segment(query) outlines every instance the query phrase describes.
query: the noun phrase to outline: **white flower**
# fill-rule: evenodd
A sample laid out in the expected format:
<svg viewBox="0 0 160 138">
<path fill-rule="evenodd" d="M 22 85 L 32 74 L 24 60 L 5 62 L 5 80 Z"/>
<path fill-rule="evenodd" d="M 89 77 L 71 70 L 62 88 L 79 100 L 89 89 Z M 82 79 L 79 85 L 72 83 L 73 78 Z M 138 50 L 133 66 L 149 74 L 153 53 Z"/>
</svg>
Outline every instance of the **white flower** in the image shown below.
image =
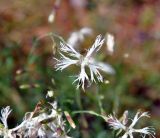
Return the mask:
<svg viewBox="0 0 160 138">
<path fill-rule="evenodd" d="M 83 27 L 82 30 L 81 28 L 79 32 L 84 36 L 90 36 L 93 32 L 91 28 L 87 27 Z"/>
<path fill-rule="evenodd" d="M 84 27 L 78 31 L 76 31 L 72 32 L 70 36 L 67 41 L 67 43 L 73 47 L 78 47 L 81 42 L 83 42 L 86 36 L 90 36 L 92 33 L 92 29 L 88 27 Z"/>
<path fill-rule="evenodd" d="M 145 127 L 141 129 L 138 129 L 134 128 L 134 127 L 139 120 L 140 118 L 145 117 L 150 117 L 148 113 L 149 112 L 145 112 L 143 113 L 137 112 L 133 120 L 132 119 L 132 123 L 128 126 L 126 125 L 128 121 L 128 116 L 124 116 L 123 114 L 123 118 L 120 120 L 118 120 L 115 116 L 109 115 L 108 118 L 107 122 L 109 123 L 109 127 L 110 125 L 112 129 L 116 130 L 120 130 L 120 132 L 124 131 L 124 133 L 121 138 L 133 138 L 133 133 L 140 133 L 143 138 L 147 137 L 145 136 L 147 135 L 152 137 L 155 138 L 155 134 L 154 129 L 153 127 Z"/>
<path fill-rule="evenodd" d="M 114 36 L 111 34 L 107 33 L 106 36 L 106 40 L 107 50 L 112 54 L 114 51 L 114 47 L 115 43 L 114 40 Z"/>
<path fill-rule="evenodd" d="M 42 111 L 36 110 L 38 111 L 31 112 L 26 113 L 24 119 L 22 123 L 14 128 L 10 129 L 8 129 L 7 122 L 7 118 L 11 111 L 9 106 L 1 110 L 2 117 L 1 118 L 2 121 L 5 127 L 4 128 L 0 128 L 0 136 L 2 136 L 5 138 L 13 138 L 20 137 L 29 138 L 38 137 L 42 138 L 46 137 L 59 138 L 69 138 L 66 133 L 65 130 L 65 123 L 62 118 L 62 114 L 61 112 L 57 110 L 57 102 L 53 102 L 55 103 L 49 103 L 50 105 L 48 108 L 49 114 L 48 112 L 44 112 L 44 109 L 40 110 Z M 36 114 L 34 113 L 36 112 Z"/>
<path fill-rule="evenodd" d="M 8 117 L 12 110 L 11 111 L 10 106 L 6 106 L 8 107 L 2 109 L 1 111 L 1 115 L 0 120 L 1 120 L 3 124 L 6 129 L 8 128 L 7 121 Z"/>
<path fill-rule="evenodd" d="M 8 130 L 8 126 L 7 121 L 8 117 L 12 110 L 11 111 L 10 106 L 8 106 L 6 107 L 1 109 L 1 115 L 0 119 L 2 122 L 4 126 L 5 127 L 0 128 L 0 136 L 4 136 L 4 138 L 10 138 L 8 137 L 12 138 L 11 135 L 10 131 L 9 133 Z"/>
<path fill-rule="evenodd" d="M 95 83 L 96 81 L 95 76 L 99 82 L 103 82 L 103 78 L 99 71 L 100 70 L 101 70 L 110 74 L 114 74 L 114 70 L 113 69 L 110 65 L 102 63 L 103 62 L 97 62 L 93 57 L 94 54 L 99 51 L 104 42 L 104 40 L 101 35 L 98 35 L 94 43 L 90 49 L 88 50 L 86 55 L 84 56 L 82 55 L 74 49 L 71 45 L 64 43 L 60 43 L 60 53 L 61 57 L 59 60 L 57 59 L 56 69 L 61 71 L 66 68 L 70 66 L 71 65 L 76 65 L 80 66 L 80 72 L 78 76 L 77 77 L 74 82 L 78 82 L 77 87 L 78 88 L 81 86 L 83 89 L 84 91 L 85 87 L 85 81 L 87 81 L 89 83 L 94 81 Z M 86 67 L 88 67 L 90 72 L 90 78 L 86 72 Z M 68 56 L 66 56 L 62 53 L 64 53 Z"/>
<path fill-rule="evenodd" d="M 108 120 L 107 120 L 109 124 L 111 127 L 112 128 L 115 130 L 122 129 L 126 130 L 124 129 L 126 129 L 126 125 L 125 127 L 115 116 L 109 115 L 108 118 Z"/>
</svg>

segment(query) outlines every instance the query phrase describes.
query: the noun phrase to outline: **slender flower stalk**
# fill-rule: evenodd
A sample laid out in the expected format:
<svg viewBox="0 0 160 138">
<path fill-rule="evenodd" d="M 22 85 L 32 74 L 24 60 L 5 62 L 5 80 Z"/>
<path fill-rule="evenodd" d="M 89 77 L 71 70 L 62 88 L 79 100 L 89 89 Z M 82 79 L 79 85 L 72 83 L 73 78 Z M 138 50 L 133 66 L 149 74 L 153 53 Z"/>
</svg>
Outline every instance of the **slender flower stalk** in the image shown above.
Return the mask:
<svg viewBox="0 0 160 138">
<path fill-rule="evenodd" d="M 61 58 L 59 59 L 57 59 L 56 70 L 62 70 L 70 66 L 71 65 L 76 65 L 80 66 L 80 73 L 75 77 L 77 77 L 73 83 L 78 82 L 77 84 L 77 88 L 82 87 L 83 90 L 85 90 L 85 82 L 87 82 L 89 84 L 96 81 L 97 79 L 99 82 L 103 82 L 103 78 L 99 71 L 100 70 L 101 70 L 110 74 L 114 74 L 115 73 L 113 68 L 108 64 L 96 61 L 93 57 L 95 53 L 99 51 L 102 46 L 104 42 L 104 40 L 101 35 L 98 35 L 94 43 L 90 49 L 87 52 L 85 56 L 82 55 L 78 52 L 70 45 L 66 43 L 60 43 L 60 51 Z M 86 72 L 86 67 L 88 67 L 90 72 L 90 77 Z M 64 55 L 65 54 L 67 55 Z"/>
<path fill-rule="evenodd" d="M 155 134 L 154 129 L 153 127 L 145 127 L 141 129 L 138 129 L 134 128 L 137 123 L 138 122 L 140 118 L 145 117 L 150 117 L 148 113 L 149 112 L 140 113 L 142 112 L 137 112 L 135 116 L 132 121 L 132 123 L 128 126 L 127 127 L 128 117 L 128 113 L 125 112 L 122 118 L 121 119 L 121 120 L 116 118 L 115 116 L 111 115 L 109 115 L 107 121 L 109 123 L 109 127 L 110 125 L 112 129 L 116 130 L 120 130 L 119 132 L 121 133 L 123 130 L 124 134 L 120 137 L 123 138 L 132 138 L 134 137 L 133 133 L 137 133 L 141 134 L 142 137 L 145 138 L 147 135 L 151 137 L 155 138 Z"/>
</svg>

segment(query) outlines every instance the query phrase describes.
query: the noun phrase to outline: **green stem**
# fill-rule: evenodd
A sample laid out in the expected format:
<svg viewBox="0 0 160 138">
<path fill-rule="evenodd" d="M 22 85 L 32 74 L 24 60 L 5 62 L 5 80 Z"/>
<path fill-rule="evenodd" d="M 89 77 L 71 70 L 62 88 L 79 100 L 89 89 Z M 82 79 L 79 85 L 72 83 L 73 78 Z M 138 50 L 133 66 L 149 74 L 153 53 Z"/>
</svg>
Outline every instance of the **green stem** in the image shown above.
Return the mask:
<svg viewBox="0 0 160 138">
<path fill-rule="evenodd" d="M 64 39 L 60 36 L 54 33 L 50 32 L 50 33 L 45 34 L 37 38 L 34 42 L 28 57 L 27 64 L 27 65 L 32 63 L 33 61 L 31 60 L 32 59 L 33 52 L 35 51 L 38 45 L 38 42 L 42 39 L 46 37 L 50 37 L 53 42 L 55 36 L 55 38 L 57 38 L 64 43 L 66 43 Z M 32 61 L 31 63 L 30 61 L 31 61 Z"/>
<path fill-rule="evenodd" d="M 100 111 L 101 115 L 104 115 L 105 112 L 103 108 L 101 99 L 99 94 L 99 90 L 98 85 L 96 91 L 96 96 L 98 104 Z"/>
<path fill-rule="evenodd" d="M 86 119 L 84 115 L 85 114 L 82 114 L 80 120 L 82 123 L 81 122 L 82 126 L 83 129 L 81 129 L 82 131 L 82 137 L 85 138 L 89 138 L 90 137 L 88 131 L 87 132 L 88 126 L 88 124 Z M 84 110 L 83 109 L 81 98 L 81 93 L 83 93 L 83 91 L 77 91 L 76 97 L 77 99 L 77 103 L 79 107 L 80 110 Z"/>
</svg>

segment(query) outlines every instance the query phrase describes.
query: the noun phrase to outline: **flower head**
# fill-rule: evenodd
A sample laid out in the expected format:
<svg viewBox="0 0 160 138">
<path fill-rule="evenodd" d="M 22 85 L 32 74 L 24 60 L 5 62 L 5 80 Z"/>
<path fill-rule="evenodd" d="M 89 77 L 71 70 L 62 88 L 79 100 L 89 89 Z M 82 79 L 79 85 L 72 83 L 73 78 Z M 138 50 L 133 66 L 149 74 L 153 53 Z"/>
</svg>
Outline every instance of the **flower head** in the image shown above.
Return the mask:
<svg viewBox="0 0 160 138">
<path fill-rule="evenodd" d="M 0 119 L 2 122 L 5 128 L 8 128 L 7 121 L 8 117 L 12 110 L 11 111 L 10 106 L 8 106 L 4 108 L 1 110 L 1 115 Z"/>
<path fill-rule="evenodd" d="M 109 127 L 110 125 L 112 129 L 116 130 L 120 130 L 120 132 L 124 131 L 124 133 L 122 137 L 120 138 L 129 138 L 127 137 L 133 138 L 133 133 L 140 133 L 143 138 L 147 137 L 145 136 L 148 135 L 152 137 L 155 138 L 155 134 L 154 129 L 153 127 L 145 127 L 141 129 L 138 129 L 134 128 L 136 124 L 139 120 L 140 118 L 145 117 L 150 117 L 148 113 L 149 112 L 140 113 L 142 112 L 137 112 L 135 116 L 132 121 L 132 123 L 128 126 L 127 127 L 128 117 L 128 113 L 126 112 L 122 115 L 124 116 L 120 119 L 117 119 L 115 116 L 111 115 L 108 116 L 108 120 L 106 121 L 109 123 Z"/>
<path fill-rule="evenodd" d="M 81 86 L 83 89 L 84 91 L 85 87 L 85 83 L 86 81 L 89 83 L 94 81 L 95 83 L 96 81 L 95 76 L 99 82 L 103 82 L 103 78 L 99 71 L 100 70 L 101 70 L 108 73 L 113 74 L 114 74 L 114 70 L 113 69 L 110 65 L 100 62 L 96 61 L 93 57 L 95 53 L 99 51 L 104 42 L 104 40 L 101 35 L 98 35 L 94 43 L 90 49 L 89 48 L 85 56 L 82 55 L 74 49 L 71 45 L 64 43 L 60 43 L 60 51 L 61 58 L 59 59 L 55 59 L 57 60 L 56 69 L 58 70 L 62 70 L 70 66 L 71 65 L 76 65 L 80 66 L 80 72 L 77 76 L 77 77 L 74 82 L 78 82 L 77 87 L 78 88 Z M 90 77 L 86 72 L 86 67 L 88 67 L 90 72 Z M 64 55 L 65 54 L 67 55 Z"/>
<path fill-rule="evenodd" d="M 11 111 L 10 106 L 8 106 L 6 107 L 1 109 L 1 115 L 0 120 L 2 121 L 3 125 L 0 126 L 0 136 L 3 136 L 6 137 L 4 136 L 9 137 L 11 136 L 9 132 L 8 131 L 8 126 L 7 121 L 8 117 L 12 110 Z"/>
</svg>

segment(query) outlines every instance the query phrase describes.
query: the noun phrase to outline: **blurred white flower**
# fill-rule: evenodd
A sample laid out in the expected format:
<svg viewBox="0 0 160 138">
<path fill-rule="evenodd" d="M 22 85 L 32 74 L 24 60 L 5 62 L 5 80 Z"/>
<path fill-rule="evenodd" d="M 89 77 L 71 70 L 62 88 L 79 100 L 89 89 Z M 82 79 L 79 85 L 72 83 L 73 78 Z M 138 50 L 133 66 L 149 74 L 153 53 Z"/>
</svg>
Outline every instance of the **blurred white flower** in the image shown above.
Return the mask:
<svg viewBox="0 0 160 138">
<path fill-rule="evenodd" d="M 89 84 L 91 79 L 91 82 L 96 82 L 95 77 L 96 77 L 99 82 L 103 82 L 103 78 L 99 71 L 100 70 L 101 70 L 110 74 L 114 74 L 114 69 L 108 64 L 107 64 L 100 62 L 96 61 L 93 57 L 94 54 L 99 51 L 104 42 L 104 40 L 101 35 L 98 35 L 94 43 L 90 49 L 88 50 L 86 55 L 84 56 L 82 55 L 78 52 L 70 45 L 66 43 L 60 43 L 60 53 L 61 57 L 60 59 L 56 59 L 57 61 L 57 62 L 56 66 L 55 66 L 57 70 L 62 70 L 66 68 L 71 65 L 76 65 L 80 66 L 80 72 L 78 76 L 77 74 L 77 80 L 76 78 L 74 82 L 78 82 L 77 87 L 78 88 L 81 86 L 84 91 L 85 87 L 85 81 L 89 82 Z M 86 71 L 86 67 L 88 67 L 90 72 L 90 79 Z M 66 56 L 62 53 L 64 53 L 68 56 Z"/>
<path fill-rule="evenodd" d="M 88 36 L 92 35 L 93 32 L 91 28 L 87 27 L 84 27 L 78 31 L 72 32 L 70 36 L 67 41 L 67 43 L 73 47 L 78 47 L 80 44 L 81 43 L 83 42 L 86 36 Z"/>
<path fill-rule="evenodd" d="M 48 92 L 47 90 L 46 98 L 49 97 L 53 97 L 54 95 L 54 91 L 50 90 Z"/>
<path fill-rule="evenodd" d="M 128 58 L 130 55 L 128 53 L 124 53 L 124 58 Z"/>
<path fill-rule="evenodd" d="M 150 117 L 148 113 L 149 112 L 145 112 L 143 113 L 137 112 L 133 120 L 132 121 L 132 122 L 128 127 L 127 124 L 129 118 L 128 117 L 128 112 L 124 114 L 122 119 L 121 120 L 116 118 L 115 116 L 111 115 L 108 116 L 108 120 L 106 121 L 109 123 L 109 127 L 110 125 L 112 129 L 116 130 L 120 130 L 120 132 L 124 131 L 124 133 L 121 138 L 129 138 L 127 137 L 133 138 L 133 133 L 140 133 L 143 138 L 145 138 L 147 135 L 152 137 L 155 138 L 155 134 L 154 129 L 153 127 L 145 127 L 141 129 L 135 129 L 134 127 L 139 120 L 140 118 L 145 117 Z"/>
<path fill-rule="evenodd" d="M 5 138 L 14 138 L 18 137 L 29 138 L 37 137 L 42 138 L 48 137 L 49 138 L 69 138 L 66 133 L 65 130 L 65 123 L 62 118 L 62 113 L 57 110 L 57 102 L 53 102 L 55 103 L 49 103 L 51 107 L 47 109 L 49 110 L 48 112 L 44 112 L 44 110 L 38 111 L 35 116 L 35 111 L 26 113 L 24 119 L 22 123 L 14 128 L 10 129 L 8 129 L 7 122 L 7 118 L 11 111 L 9 106 L 1 110 L 2 117 L 1 118 L 2 121 L 4 125 L 4 128 L 0 128 L 0 136 L 2 136 Z"/>
<path fill-rule="evenodd" d="M 49 23 L 53 23 L 55 18 L 55 11 L 54 10 L 49 14 L 48 19 L 48 21 Z"/>
<path fill-rule="evenodd" d="M 55 1 L 52 11 L 49 15 L 48 17 L 48 21 L 49 23 L 53 23 L 54 22 L 57 10 L 59 8 L 61 1 L 62 0 L 55 0 Z"/>
<path fill-rule="evenodd" d="M 12 138 L 11 135 L 11 134 L 8 130 L 8 126 L 7 121 L 8 117 L 12 110 L 11 111 L 10 106 L 8 106 L 6 107 L 1 109 L 1 115 L 0 119 L 2 122 L 4 126 L 0 126 L 0 136 L 4 136 L 4 138 Z"/>
<path fill-rule="evenodd" d="M 80 33 L 84 36 L 88 36 L 92 35 L 93 31 L 91 28 L 87 27 L 82 27 L 84 28 L 80 29 L 79 33 Z"/>
<path fill-rule="evenodd" d="M 0 119 L 2 122 L 5 128 L 8 128 L 7 121 L 8 117 L 12 110 L 11 111 L 10 106 L 6 106 L 8 107 L 1 109 L 1 115 Z"/>
<path fill-rule="evenodd" d="M 114 36 L 111 34 L 107 33 L 106 36 L 106 40 L 105 38 L 106 41 L 107 49 L 110 53 L 111 55 L 114 51 L 114 45 L 115 47 Z"/>
</svg>

